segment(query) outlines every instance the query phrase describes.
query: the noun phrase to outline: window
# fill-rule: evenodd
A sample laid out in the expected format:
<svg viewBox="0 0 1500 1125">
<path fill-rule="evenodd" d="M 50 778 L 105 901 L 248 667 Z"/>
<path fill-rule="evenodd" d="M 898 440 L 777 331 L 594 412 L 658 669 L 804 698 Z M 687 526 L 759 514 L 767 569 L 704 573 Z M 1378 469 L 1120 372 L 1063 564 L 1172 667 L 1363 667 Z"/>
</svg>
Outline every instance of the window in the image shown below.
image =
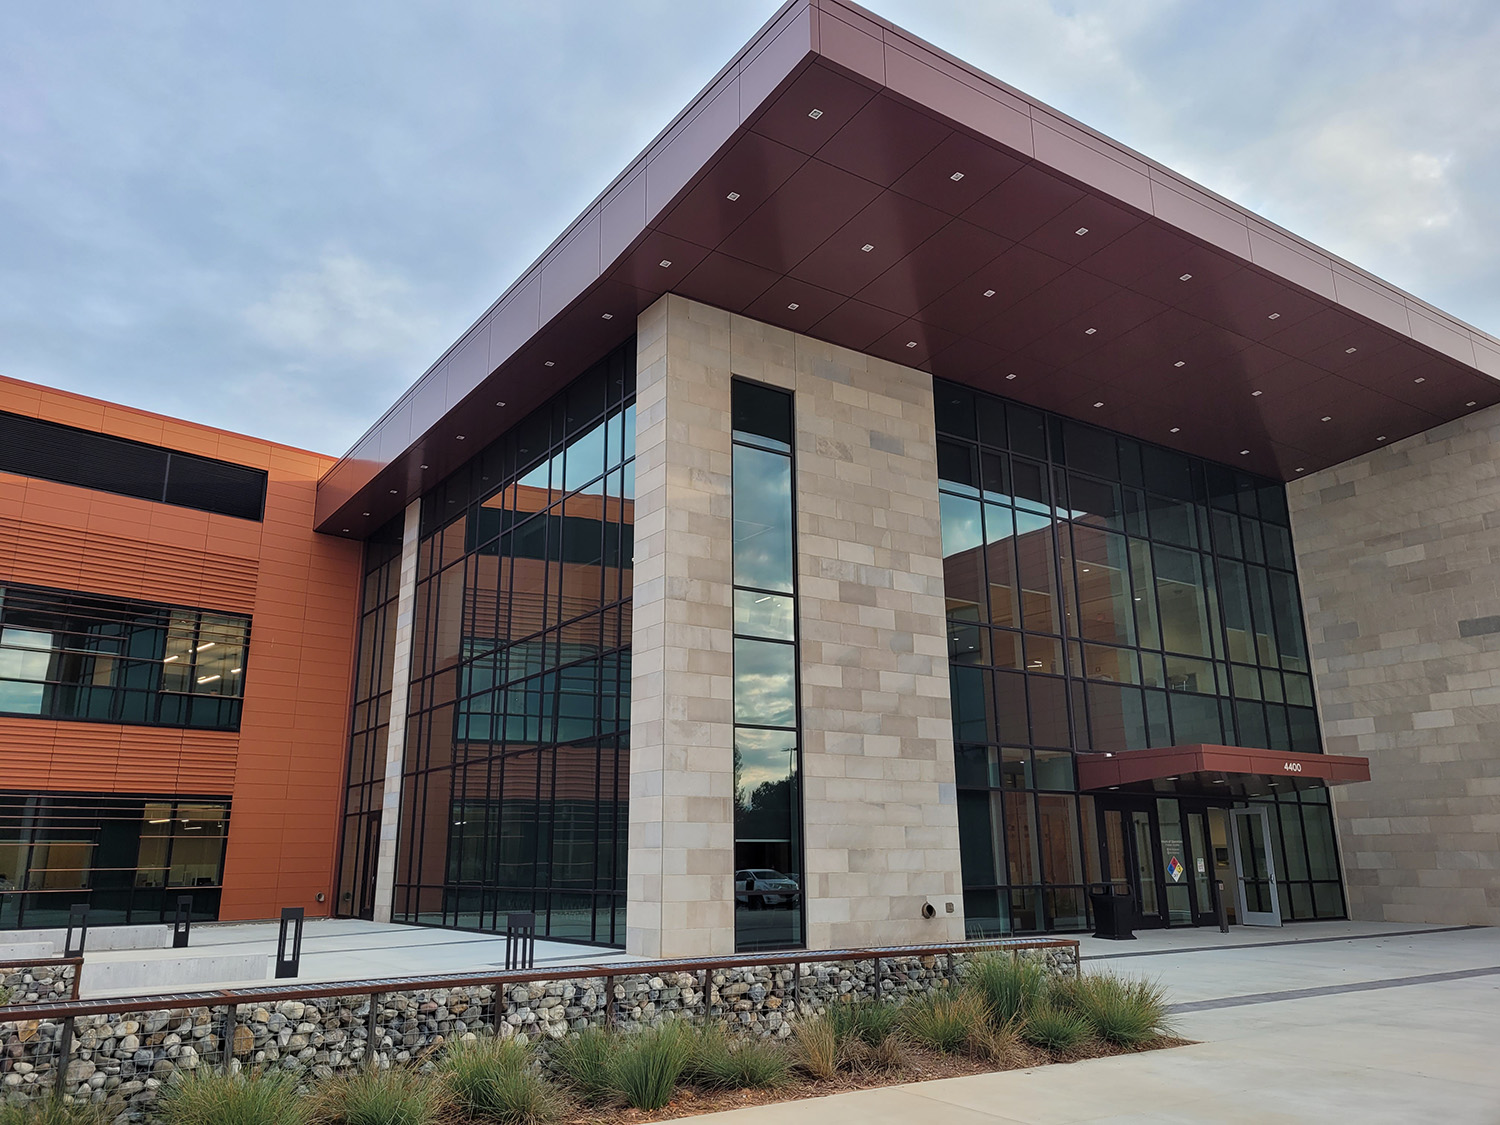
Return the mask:
<svg viewBox="0 0 1500 1125">
<path fill-rule="evenodd" d="M 105 596 L 12 585 L 0 587 L 0 714 L 67 720 L 87 720 L 225 730 L 238 730 L 245 678 L 250 620 L 242 616 L 163 606 Z"/>
</svg>

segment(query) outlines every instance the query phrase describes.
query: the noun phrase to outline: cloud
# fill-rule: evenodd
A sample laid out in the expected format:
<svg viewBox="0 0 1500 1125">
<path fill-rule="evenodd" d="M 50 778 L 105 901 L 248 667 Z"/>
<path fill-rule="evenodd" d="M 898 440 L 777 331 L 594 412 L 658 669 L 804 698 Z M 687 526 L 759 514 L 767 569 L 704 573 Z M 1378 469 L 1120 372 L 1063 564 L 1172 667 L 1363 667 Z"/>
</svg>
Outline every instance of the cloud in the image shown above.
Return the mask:
<svg viewBox="0 0 1500 1125">
<path fill-rule="evenodd" d="M 310 360 L 332 357 L 379 358 L 403 357 L 432 334 L 436 318 L 415 309 L 411 285 L 396 271 L 383 270 L 346 251 L 325 251 L 314 268 L 285 275 L 270 296 L 247 307 L 243 317 L 261 341 L 275 349 Z"/>
</svg>

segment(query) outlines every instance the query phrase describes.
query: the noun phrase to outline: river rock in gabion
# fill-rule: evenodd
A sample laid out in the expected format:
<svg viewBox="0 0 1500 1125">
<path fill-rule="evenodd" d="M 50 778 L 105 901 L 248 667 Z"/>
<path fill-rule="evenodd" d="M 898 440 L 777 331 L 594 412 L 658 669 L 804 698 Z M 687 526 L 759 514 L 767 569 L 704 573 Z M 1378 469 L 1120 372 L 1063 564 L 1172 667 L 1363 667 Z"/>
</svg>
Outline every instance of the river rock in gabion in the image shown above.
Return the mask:
<svg viewBox="0 0 1500 1125">
<path fill-rule="evenodd" d="M 8 996 L 7 1004 L 12 1005 L 66 1000 L 71 998 L 77 965 L 41 962 L 36 964 L 16 967 L 0 970 L 0 994 Z"/>
<path fill-rule="evenodd" d="M 205 1066 L 223 1068 L 228 1050 L 230 1071 L 272 1067 L 296 1074 L 309 1086 L 372 1061 L 383 1068 L 401 1063 L 431 1070 L 449 1044 L 495 1034 L 544 1044 L 590 1026 L 641 1027 L 675 1018 L 720 1021 L 743 1034 L 765 1037 L 789 1036 L 797 1019 L 824 1012 L 830 1003 L 878 997 L 897 1001 L 920 996 L 966 976 L 974 957 L 992 952 L 982 949 L 945 955 L 913 955 L 848 962 L 807 962 L 800 965 L 742 966 L 687 972 L 619 975 L 610 983 L 599 977 L 494 986 L 457 986 L 378 995 L 374 1000 L 372 1038 L 370 997 L 334 997 L 240 1005 L 227 1014 L 224 1008 L 160 1009 L 115 1015 L 77 1016 L 72 1053 L 62 1076 L 67 1097 L 108 1106 L 116 1125 L 147 1123 L 163 1083 Z M 0 1019 L 0 1099 L 32 1100 L 49 1095 L 55 1079 L 60 1026 L 56 1021 Z M 1054 974 L 1077 973 L 1077 946 L 1010 947 L 1010 954 L 1036 960 Z"/>
</svg>

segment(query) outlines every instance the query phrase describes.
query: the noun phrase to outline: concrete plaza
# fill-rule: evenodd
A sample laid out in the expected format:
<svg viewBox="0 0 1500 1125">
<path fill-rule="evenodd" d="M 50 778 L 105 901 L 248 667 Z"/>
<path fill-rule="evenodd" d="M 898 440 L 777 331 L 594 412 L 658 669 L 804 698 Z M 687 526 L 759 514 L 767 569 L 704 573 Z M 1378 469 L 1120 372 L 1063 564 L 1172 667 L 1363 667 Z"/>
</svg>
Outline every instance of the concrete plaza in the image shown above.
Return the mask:
<svg viewBox="0 0 1500 1125">
<path fill-rule="evenodd" d="M 1196 1044 L 1172 1050 L 901 1086 L 706 1115 L 693 1120 L 707 1125 L 814 1125 L 850 1121 L 879 1125 L 941 1122 L 945 1125 L 1070 1125 L 1074 1123 L 1315 1123 L 1497 1125 L 1500 1116 L 1500 928 L 1426 929 L 1388 924 L 1318 923 L 1268 930 L 1182 930 L 1147 933 L 1132 943 L 1083 940 L 1086 967 L 1157 977 L 1167 984 L 1178 1007 L 1179 1032 Z"/>
</svg>

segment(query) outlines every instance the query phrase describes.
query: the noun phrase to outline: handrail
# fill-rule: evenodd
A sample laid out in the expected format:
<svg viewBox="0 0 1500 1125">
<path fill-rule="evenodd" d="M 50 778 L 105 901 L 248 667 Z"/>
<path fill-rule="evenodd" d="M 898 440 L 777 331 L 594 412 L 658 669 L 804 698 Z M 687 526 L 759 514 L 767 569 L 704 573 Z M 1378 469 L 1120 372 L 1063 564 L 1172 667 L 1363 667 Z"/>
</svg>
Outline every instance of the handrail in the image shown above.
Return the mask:
<svg viewBox="0 0 1500 1125">
<path fill-rule="evenodd" d="M 404 991 L 506 985 L 583 978 L 611 978 L 727 968 L 810 964 L 991 951 L 1079 947 L 1078 940 L 1059 938 L 1011 938 L 984 941 L 828 950 L 769 951 L 763 954 L 731 957 L 578 964 L 543 970 L 519 970 L 457 976 L 441 975 L 351 980 L 298 987 L 270 986 L 81 1000 L 70 1003 L 44 1002 L 12 1005 L 0 1011 L 0 1024 L 14 1018 L 28 1020 L 57 1019 L 86 1015 L 112 1015 L 133 1012 L 372 995 Z"/>
</svg>

